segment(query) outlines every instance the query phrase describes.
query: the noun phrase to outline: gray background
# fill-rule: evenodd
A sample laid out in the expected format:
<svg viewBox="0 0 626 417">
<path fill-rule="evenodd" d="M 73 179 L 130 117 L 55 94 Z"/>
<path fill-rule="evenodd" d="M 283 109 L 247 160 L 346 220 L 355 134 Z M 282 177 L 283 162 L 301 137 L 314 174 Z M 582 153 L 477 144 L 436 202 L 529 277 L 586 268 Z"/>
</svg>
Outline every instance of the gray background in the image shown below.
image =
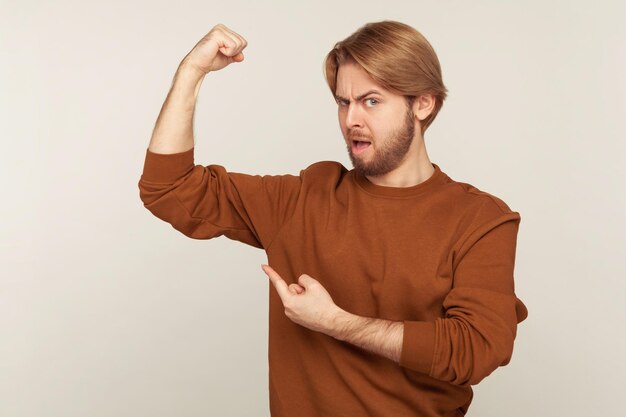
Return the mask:
<svg viewBox="0 0 626 417">
<path fill-rule="evenodd" d="M 267 307 L 268 280 L 259 264 L 268 261 L 263 251 L 223 238 L 193 241 L 151 215 L 141 204 L 137 186 L 149 138 L 179 62 L 216 23 L 223 23 L 247 38 L 246 60 L 205 78 L 195 115 L 196 163 L 218 163 L 230 170 L 255 174 L 295 173 L 317 160 L 336 160 L 351 168 L 337 121 L 336 108 L 322 75 L 322 60 L 331 47 L 366 22 L 393 19 L 409 23 L 423 33 L 438 52 L 449 97 L 425 137 L 429 156 L 450 176 L 498 196 L 522 214 L 516 265 L 516 291 L 529 309 L 529 318 L 520 325 L 512 362 L 477 385 L 469 416 L 580 416 L 620 414 L 625 363 L 624 304 L 624 183 L 625 35 L 623 2 L 541 1 L 347 1 L 318 2 L 110 1 L 0 2 L 0 102 L 2 203 L 0 207 L 0 416 L 268 416 Z"/>
</svg>

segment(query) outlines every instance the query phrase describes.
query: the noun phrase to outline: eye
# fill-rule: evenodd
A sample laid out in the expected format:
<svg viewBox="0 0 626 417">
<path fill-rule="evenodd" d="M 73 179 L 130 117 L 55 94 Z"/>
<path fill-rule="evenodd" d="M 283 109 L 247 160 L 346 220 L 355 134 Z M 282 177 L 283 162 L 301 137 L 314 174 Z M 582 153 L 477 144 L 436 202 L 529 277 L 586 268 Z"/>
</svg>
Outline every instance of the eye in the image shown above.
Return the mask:
<svg viewBox="0 0 626 417">
<path fill-rule="evenodd" d="M 336 99 L 336 101 L 339 106 L 343 106 L 347 104 L 346 103 L 344 100 L 340 99 Z"/>
<path fill-rule="evenodd" d="M 379 103 L 375 98 L 369 98 L 365 100 L 366 104 L 368 102 L 373 103 L 370 107 L 375 105 Z"/>
</svg>

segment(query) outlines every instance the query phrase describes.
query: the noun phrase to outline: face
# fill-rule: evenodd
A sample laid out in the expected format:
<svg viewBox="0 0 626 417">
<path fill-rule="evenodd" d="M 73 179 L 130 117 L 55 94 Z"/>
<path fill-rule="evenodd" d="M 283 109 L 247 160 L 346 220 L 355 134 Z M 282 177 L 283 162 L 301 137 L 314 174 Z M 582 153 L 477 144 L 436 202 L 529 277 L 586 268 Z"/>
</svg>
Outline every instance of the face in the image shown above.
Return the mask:
<svg viewBox="0 0 626 417">
<path fill-rule="evenodd" d="M 386 174 L 400 166 L 406 158 L 415 136 L 415 117 L 411 107 L 407 103 L 404 96 L 390 92 L 379 85 L 358 65 L 352 63 L 344 63 L 339 68 L 337 76 L 336 98 L 338 105 L 339 122 L 354 169 L 367 176 L 378 176 Z"/>
</svg>

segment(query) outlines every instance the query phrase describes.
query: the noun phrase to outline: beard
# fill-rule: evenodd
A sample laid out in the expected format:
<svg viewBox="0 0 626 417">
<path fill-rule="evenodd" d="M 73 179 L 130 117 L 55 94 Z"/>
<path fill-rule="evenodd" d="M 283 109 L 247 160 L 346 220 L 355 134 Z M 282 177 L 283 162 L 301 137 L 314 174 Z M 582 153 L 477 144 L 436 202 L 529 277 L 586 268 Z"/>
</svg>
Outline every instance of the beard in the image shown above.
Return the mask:
<svg viewBox="0 0 626 417">
<path fill-rule="evenodd" d="M 403 161 L 407 154 L 414 139 L 415 130 L 414 117 L 414 113 L 408 105 L 403 123 L 404 124 L 394 131 L 386 140 L 379 143 L 383 143 L 380 148 L 374 148 L 374 142 L 369 146 L 373 148 L 369 151 L 375 152 L 368 162 L 361 156 L 355 156 L 352 152 L 352 139 L 364 138 L 370 140 L 372 138 L 357 134 L 349 130 L 347 134 L 349 140 L 347 146 L 350 159 L 355 170 L 366 176 L 380 176 L 388 173 L 397 168 Z"/>
</svg>

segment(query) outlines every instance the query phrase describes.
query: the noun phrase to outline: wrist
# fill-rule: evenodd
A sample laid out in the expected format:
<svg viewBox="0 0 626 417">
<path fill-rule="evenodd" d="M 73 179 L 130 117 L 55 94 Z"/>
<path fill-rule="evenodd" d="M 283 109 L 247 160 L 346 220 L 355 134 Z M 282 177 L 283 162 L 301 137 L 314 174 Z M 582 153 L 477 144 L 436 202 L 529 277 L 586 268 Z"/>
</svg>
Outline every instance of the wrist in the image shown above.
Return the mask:
<svg viewBox="0 0 626 417">
<path fill-rule="evenodd" d="M 177 74 L 183 74 L 190 77 L 197 78 L 203 78 L 210 71 L 204 71 L 197 66 L 192 63 L 186 58 L 181 61 L 177 70 Z"/>
<path fill-rule="evenodd" d="M 174 77 L 172 88 L 173 93 L 185 98 L 192 98 L 194 105 L 206 73 L 184 60 L 179 66 Z"/>
<path fill-rule="evenodd" d="M 344 335 L 346 329 L 355 316 L 348 312 L 338 307 L 331 319 L 329 328 L 328 335 L 339 340 L 345 340 Z"/>
</svg>

